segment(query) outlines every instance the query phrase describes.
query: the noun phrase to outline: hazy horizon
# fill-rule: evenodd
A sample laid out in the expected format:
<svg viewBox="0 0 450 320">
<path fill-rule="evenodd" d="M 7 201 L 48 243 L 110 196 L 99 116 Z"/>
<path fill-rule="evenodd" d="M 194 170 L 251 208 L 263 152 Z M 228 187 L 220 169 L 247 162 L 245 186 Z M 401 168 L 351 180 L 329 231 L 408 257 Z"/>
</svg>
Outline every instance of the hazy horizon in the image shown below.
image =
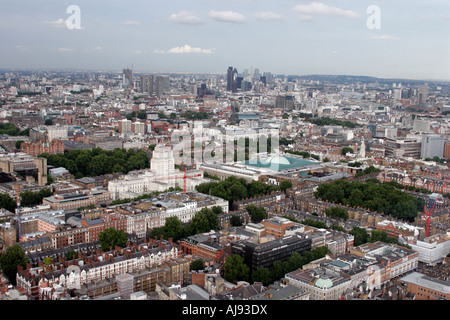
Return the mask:
<svg viewBox="0 0 450 320">
<path fill-rule="evenodd" d="M 170 73 L 225 74 L 228 66 L 233 66 L 240 72 L 251 67 L 258 68 L 260 73 L 292 75 L 346 75 L 382 78 L 439 81 L 450 81 L 450 44 L 447 40 L 450 27 L 450 3 L 444 0 L 394 1 L 327 0 L 319 1 L 297 0 L 173 0 L 169 2 L 158 0 L 134 0 L 129 2 L 80 0 L 75 2 L 52 0 L 39 1 L 18 0 L 2 4 L 0 46 L 2 53 L 0 69 L 49 70 L 119 71 L 128 66 L 138 73 Z M 370 28 L 375 12 L 369 10 L 372 5 L 379 9 L 378 27 Z M 66 11 L 73 4 L 79 9 L 78 20 L 71 20 L 75 11 Z M 73 25 L 71 30 L 66 23 L 66 19 Z"/>
</svg>

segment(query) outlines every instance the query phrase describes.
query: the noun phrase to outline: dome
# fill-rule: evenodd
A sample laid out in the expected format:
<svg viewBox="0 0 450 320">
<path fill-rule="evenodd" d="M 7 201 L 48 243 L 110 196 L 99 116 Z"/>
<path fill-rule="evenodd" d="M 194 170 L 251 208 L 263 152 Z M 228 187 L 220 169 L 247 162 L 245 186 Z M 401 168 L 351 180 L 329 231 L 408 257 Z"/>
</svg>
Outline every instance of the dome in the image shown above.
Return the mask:
<svg viewBox="0 0 450 320">
<path fill-rule="evenodd" d="M 265 160 L 266 163 L 275 164 L 290 165 L 291 163 L 286 157 L 280 156 L 271 156 Z"/>
<path fill-rule="evenodd" d="M 331 279 L 327 278 L 320 278 L 316 280 L 315 285 L 315 286 L 320 288 L 323 289 L 327 289 L 333 286 L 333 283 Z"/>
</svg>

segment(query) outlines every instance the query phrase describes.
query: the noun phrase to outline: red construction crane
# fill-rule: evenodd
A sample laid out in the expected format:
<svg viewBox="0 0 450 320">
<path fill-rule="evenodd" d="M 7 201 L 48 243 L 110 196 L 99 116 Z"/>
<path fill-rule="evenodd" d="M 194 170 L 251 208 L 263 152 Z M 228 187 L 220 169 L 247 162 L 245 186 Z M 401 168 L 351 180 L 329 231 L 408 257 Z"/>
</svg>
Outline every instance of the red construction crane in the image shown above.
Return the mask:
<svg viewBox="0 0 450 320">
<path fill-rule="evenodd" d="M 422 217 L 426 219 L 426 237 L 429 237 L 430 233 L 430 227 L 431 215 L 435 207 L 436 203 L 438 199 L 441 195 L 442 194 L 445 187 L 450 176 L 447 178 L 438 195 L 432 206 L 431 210 L 428 210 L 427 206 L 425 204 L 424 212 L 425 210 L 425 215 Z"/>
<path fill-rule="evenodd" d="M 184 175 L 182 176 L 168 177 L 158 178 L 154 180 L 163 180 L 174 179 L 178 179 L 183 178 L 184 182 L 183 193 L 186 193 L 186 179 L 188 178 L 192 178 L 201 176 L 201 174 L 191 175 L 193 176 L 187 176 L 186 173 L 186 169 L 184 169 Z"/>
</svg>

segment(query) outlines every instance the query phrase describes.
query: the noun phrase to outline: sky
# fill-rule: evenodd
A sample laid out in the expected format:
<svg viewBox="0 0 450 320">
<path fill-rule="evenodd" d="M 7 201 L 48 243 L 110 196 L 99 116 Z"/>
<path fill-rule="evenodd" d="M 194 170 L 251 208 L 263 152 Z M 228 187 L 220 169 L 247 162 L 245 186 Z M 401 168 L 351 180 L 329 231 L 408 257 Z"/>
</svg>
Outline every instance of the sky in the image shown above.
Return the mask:
<svg viewBox="0 0 450 320">
<path fill-rule="evenodd" d="M 319 74 L 348 75 L 435 80 L 450 80 L 450 0 L 214 0 L 46 0 L 0 0 L 0 69 L 77 69 L 97 71 L 118 71 L 129 66 L 136 72 L 161 73 L 172 72 L 201 73 L 225 73 L 229 65 L 241 72 L 252 67 L 258 68 L 261 73 L 300 75 Z"/>
</svg>

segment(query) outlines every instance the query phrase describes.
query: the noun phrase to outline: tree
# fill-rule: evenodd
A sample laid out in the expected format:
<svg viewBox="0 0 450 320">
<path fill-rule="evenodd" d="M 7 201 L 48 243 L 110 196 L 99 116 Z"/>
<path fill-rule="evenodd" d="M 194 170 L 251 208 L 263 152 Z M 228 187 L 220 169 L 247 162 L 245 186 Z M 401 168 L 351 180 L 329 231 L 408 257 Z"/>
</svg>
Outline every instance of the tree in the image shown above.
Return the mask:
<svg viewBox="0 0 450 320">
<path fill-rule="evenodd" d="M 262 282 L 264 286 L 266 286 L 272 283 L 269 269 L 265 268 L 266 267 L 263 267 L 259 268 L 252 273 L 252 278 L 253 282 Z"/>
<path fill-rule="evenodd" d="M 357 227 L 354 227 L 349 233 L 354 236 L 354 246 L 358 246 L 367 242 L 369 235 L 366 229 Z"/>
<path fill-rule="evenodd" d="M 71 260 L 78 258 L 78 253 L 74 250 L 70 250 L 65 253 L 65 256 L 67 260 Z"/>
<path fill-rule="evenodd" d="M 287 189 L 292 188 L 292 182 L 289 180 L 285 180 L 280 183 L 280 189 L 284 192 L 286 192 Z"/>
<path fill-rule="evenodd" d="M 274 281 L 282 278 L 287 273 L 281 260 L 276 260 L 278 261 L 275 261 L 271 269 L 271 273 L 272 277 L 271 280 Z"/>
<path fill-rule="evenodd" d="M 250 205 L 246 206 L 246 208 L 247 211 L 251 217 L 252 222 L 258 223 L 259 222 L 265 219 L 267 216 L 265 209 L 261 207 L 259 207 L 255 205 Z"/>
<path fill-rule="evenodd" d="M 12 198 L 11 198 L 9 194 L 5 193 L 0 193 L 0 208 L 3 208 L 9 211 L 14 213 L 15 209 L 17 205 L 15 200 Z"/>
<path fill-rule="evenodd" d="M 213 206 L 211 209 L 214 213 L 218 215 L 218 214 L 222 214 L 223 212 L 223 210 L 221 206 Z"/>
<path fill-rule="evenodd" d="M 165 225 L 163 229 L 166 238 L 172 238 L 175 240 L 181 239 L 183 230 L 181 221 L 178 217 L 174 216 L 175 217 L 170 217 L 165 220 Z"/>
<path fill-rule="evenodd" d="M 197 271 L 198 270 L 203 270 L 204 266 L 204 264 L 203 260 L 199 259 L 195 259 L 197 260 L 193 260 L 190 265 L 190 269 L 191 271 L 193 270 Z"/>
<path fill-rule="evenodd" d="M 345 147 L 341 149 L 341 155 L 345 155 L 344 156 L 348 153 L 354 153 L 354 150 L 350 147 Z"/>
<path fill-rule="evenodd" d="M 217 216 L 211 209 L 207 208 L 203 208 L 198 212 L 196 213 L 192 219 L 191 224 L 192 228 L 195 233 L 201 233 L 208 232 L 211 230 L 217 230 L 219 227 L 219 221 Z"/>
<path fill-rule="evenodd" d="M 117 246 L 122 248 L 126 246 L 128 239 L 128 237 L 126 233 L 122 230 L 118 230 L 113 227 L 108 228 L 104 231 L 99 233 L 99 239 L 102 250 L 105 251 L 110 250 L 111 246 L 113 249 L 116 245 Z"/>
<path fill-rule="evenodd" d="M 229 256 L 226 261 L 224 266 L 225 270 L 225 278 L 227 281 L 234 282 L 242 280 L 247 280 L 249 276 L 249 272 L 250 272 L 249 268 L 244 262 L 243 258 L 236 254 L 232 254 L 234 255 Z"/>
<path fill-rule="evenodd" d="M 16 149 L 20 149 L 21 148 L 21 144 L 25 141 L 21 140 L 17 140 L 19 141 L 16 141 L 15 145 Z"/>
<path fill-rule="evenodd" d="M 37 192 L 33 192 L 28 190 L 23 192 L 21 192 L 21 205 L 24 207 L 30 207 L 42 204 L 43 198 L 51 196 L 53 193 L 48 187 Z"/>
<path fill-rule="evenodd" d="M 46 119 L 44 123 L 46 125 L 53 125 L 53 120 L 51 119 Z"/>
<path fill-rule="evenodd" d="M 238 215 L 234 215 L 230 218 L 230 222 L 231 226 L 237 227 L 238 226 L 242 226 L 242 222 L 239 216 Z"/>
<path fill-rule="evenodd" d="M 27 263 L 29 263 L 29 259 L 25 255 L 23 250 L 19 244 L 15 244 L 7 249 L 4 253 L 0 255 L 0 266 L 4 274 L 8 279 L 12 285 L 16 285 L 16 280 L 17 268 L 19 265 L 25 268 Z"/>
<path fill-rule="evenodd" d="M 328 217 L 346 220 L 350 217 L 349 216 L 348 211 L 340 207 L 338 207 L 334 206 L 336 207 L 327 208 L 325 211 L 326 216 Z"/>
</svg>

